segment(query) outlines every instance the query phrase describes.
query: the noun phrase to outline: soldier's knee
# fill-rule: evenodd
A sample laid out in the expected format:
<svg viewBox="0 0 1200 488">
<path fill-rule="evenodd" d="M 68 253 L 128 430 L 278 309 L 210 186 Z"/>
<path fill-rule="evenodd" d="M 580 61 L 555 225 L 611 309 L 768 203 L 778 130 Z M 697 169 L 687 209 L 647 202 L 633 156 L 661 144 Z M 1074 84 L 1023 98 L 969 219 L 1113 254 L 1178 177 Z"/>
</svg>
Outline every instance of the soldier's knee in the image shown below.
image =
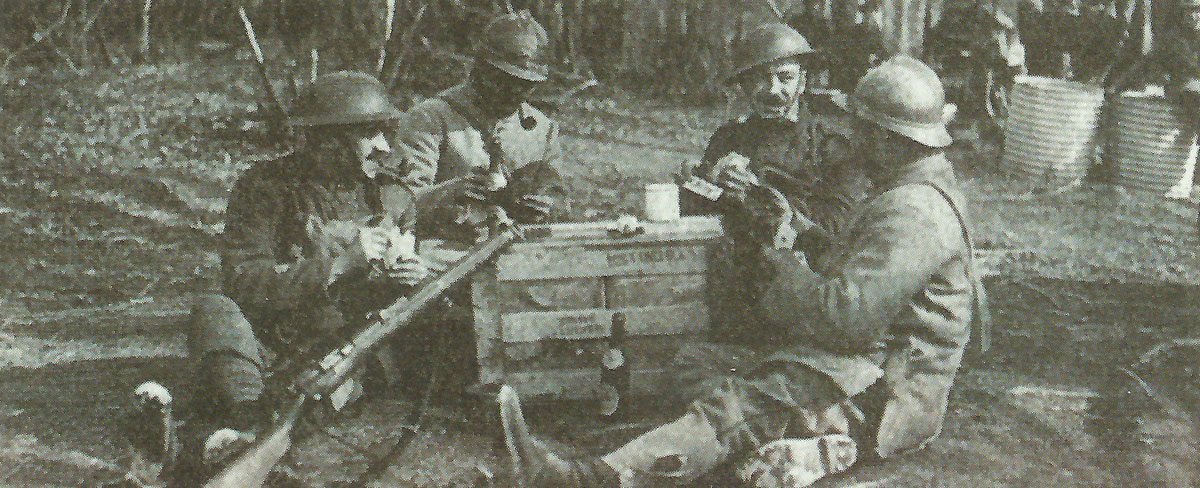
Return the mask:
<svg viewBox="0 0 1200 488">
<path fill-rule="evenodd" d="M 215 351 L 204 355 L 199 361 L 199 369 L 204 380 L 217 403 L 223 405 L 232 405 L 259 400 L 264 392 L 264 383 L 260 365 L 242 355 L 226 351 Z"/>
<path fill-rule="evenodd" d="M 188 333 L 188 343 L 189 353 L 195 358 L 201 358 L 213 352 L 228 352 L 243 356 L 261 366 L 263 360 L 260 347 L 251 325 L 235 302 L 227 296 L 215 294 L 207 294 L 196 297 L 192 308 Z"/>
</svg>

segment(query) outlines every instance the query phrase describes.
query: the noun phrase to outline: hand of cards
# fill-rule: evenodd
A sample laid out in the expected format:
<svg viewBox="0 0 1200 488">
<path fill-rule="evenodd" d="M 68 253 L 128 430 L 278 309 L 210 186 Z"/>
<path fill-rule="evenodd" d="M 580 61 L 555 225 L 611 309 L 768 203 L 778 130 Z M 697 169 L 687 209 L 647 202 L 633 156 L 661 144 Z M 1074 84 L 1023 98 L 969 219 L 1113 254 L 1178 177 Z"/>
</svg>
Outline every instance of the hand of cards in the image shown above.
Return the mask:
<svg viewBox="0 0 1200 488">
<path fill-rule="evenodd" d="M 698 175 L 694 173 L 697 165 L 685 164 L 681 172 L 680 180 L 682 187 L 710 201 L 716 201 L 725 193 L 725 189 L 720 185 L 714 182 L 720 181 L 723 173 L 732 172 L 747 175 L 748 183 L 757 184 L 758 180 L 749 170 L 750 159 L 734 151 L 721 158 L 705 175 Z"/>
<path fill-rule="evenodd" d="M 376 231 L 383 237 L 382 245 L 367 245 L 368 239 L 360 238 L 363 245 L 363 252 L 371 266 L 370 278 L 377 278 L 407 267 L 402 263 L 417 260 L 415 236 L 412 231 L 403 231 L 394 225 L 374 228 L 360 228 L 359 233 Z"/>
</svg>

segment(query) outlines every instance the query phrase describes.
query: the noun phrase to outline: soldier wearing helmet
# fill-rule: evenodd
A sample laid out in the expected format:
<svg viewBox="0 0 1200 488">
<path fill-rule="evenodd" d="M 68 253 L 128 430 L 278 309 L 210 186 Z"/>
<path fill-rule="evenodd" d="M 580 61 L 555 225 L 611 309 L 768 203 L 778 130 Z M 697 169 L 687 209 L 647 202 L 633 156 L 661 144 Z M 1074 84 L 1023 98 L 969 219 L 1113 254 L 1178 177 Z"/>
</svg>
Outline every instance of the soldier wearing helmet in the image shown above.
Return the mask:
<svg viewBox="0 0 1200 488">
<path fill-rule="evenodd" d="M 396 138 L 399 148 L 390 166 L 413 191 L 458 179 L 466 182 L 471 194 L 498 204 L 519 222 L 538 221 L 550 214 L 558 176 L 557 166 L 561 157 L 557 123 L 527 102 L 535 86 L 547 79 L 549 69 L 545 59 L 548 35 L 527 10 L 499 16 L 487 25 L 476 45 L 473 65 L 466 81 L 418 104 L 409 111 L 409 123 L 399 127 Z M 419 231 L 428 235 L 458 240 L 472 236 L 457 225 L 459 208 L 450 205 L 422 215 L 418 225 Z"/>
<path fill-rule="evenodd" d="M 833 248 L 812 263 L 791 250 L 765 246 L 764 254 L 771 264 L 766 289 L 756 307 L 776 333 L 763 339 L 777 349 L 755 363 L 743 366 L 697 397 L 681 417 L 646 433 L 600 459 L 580 458 L 553 451 L 528 432 L 516 393 L 506 387 L 500 393 L 500 414 L 517 473 L 528 486 L 690 486 L 700 475 L 734 460 L 738 477 L 751 486 L 808 486 L 825 475 L 844 470 L 860 459 L 883 458 L 922 447 L 939 433 L 947 406 L 947 398 L 970 335 L 969 322 L 984 315 L 978 283 L 971 268 L 971 246 L 960 193 L 942 149 L 952 142 L 945 126 L 946 106 L 941 83 L 930 69 L 913 58 L 895 58 L 869 71 L 856 87 L 852 104 L 861 140 L 870 147 L 875 195 L 855 209 L 855 217 Z"/>
<path fill-rule="evenodd" d="M 289 113 L 289 123 L 298 131 L 301 141 L 295 151 L 279 159 L 254 164 L 237 180 L 230 198 L 221 249 L 222 293 L 199 297 L 193 307 L 188 344 L 190 355 L 195 360 L 204 399 L 200 415 L 211 428 L 200 434 L 218 431 L 205 445 L 204 461 L 217 461 L 228 442 L 246 441 L 267 420 L 264 377 L 281 365 L 294 364 L 297 357 L 331 347 L 343 333 L 356 327 L 366 311 L 378 309 L 412 290 L 428 273 L 425 264 L 414 255 L 395 250 L 414 223 L 414 206 L 435 204 L 417 199 L 406 189 L 377 178 L 381 162 L 393 151 L 384 135 L 402 114 L 389 100 L 382 84 L 368 74 L 346 71 L 322 75 L 302 91 Z"/>
<path fill-rule="evenodd" d="M 850 205 L 864 193 L 865 181 L 859 176 L 850 146 L 844 112 L 827 100 L 805 96 L 806 64 L 814 52 L 805 37 L 784 23 L 766 23 L 750 31 L 734 46 L 734 67 L 727 80 L 749 98 L 751 112 L 716 129 L 697 168 L 684 170 L 719 185 L 725 192 L 714 202 L 689 194 L 683 203 L 685 213 L 724 215 L 734 244 L 730 258 L 730 282 L 720 304 L 720 315 L 731 317 L 735 322 L 717 332 L 734 342 L 760 343 L 760 333 L 741 319 L 749 312 L 746 304 L 753 303 L 761 290 L 759 249 L 761 229 L 760 208 L 747 195 L 754 188 L 772 187 L 797 213 L 809 217 L 818 225 L 797 239 L 796 247 L 814 256 L 822 251 L 827 241 L 823 236 L 833 235 L 847 216 Z"/>
</svg>

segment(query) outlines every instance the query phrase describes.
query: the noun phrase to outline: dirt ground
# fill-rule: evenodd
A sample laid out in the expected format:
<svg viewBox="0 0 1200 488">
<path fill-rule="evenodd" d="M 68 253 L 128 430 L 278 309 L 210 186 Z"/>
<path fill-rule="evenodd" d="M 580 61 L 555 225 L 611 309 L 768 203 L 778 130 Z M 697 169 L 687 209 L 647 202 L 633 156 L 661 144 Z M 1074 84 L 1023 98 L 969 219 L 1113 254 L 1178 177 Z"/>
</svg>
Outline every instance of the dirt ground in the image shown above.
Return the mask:
<svg viewBox="0 0 1200 488">
<path fill-rule="evenodd" d="M 4 87 L 0 139 L 0 379 L 0 486 L 89 486 L 121 476 L 126 461 L 116 423 L 133 386 L 147 379 L 161 380 L 187 394 L 182 324 L 189 295 L 214 288 L 215 246 L 229 186 L 245 166 L 279 152 L 253 120 L 254 85 L 251 71 L 201 63 L 162 64 L 154 67 L 122 66 L 85 76 L 30 72 L 24 82 Z M 997 164 L 997 148 L 963 129 L 952 154 L 963 174 L 987 264 L 996 325 L 995 350 L 986 357 L 970 359 L 959 376 L 944 434 L 926 450 L 882 465 L 862 467 L 821 486 L 1105 486 L 1113 483 L 1106 456 L 1083 427 L 1093 393 L 1112 365 L 1125 363 L 1154 341 L 1193 334 L 1200 277 L 1194 202 L 1167 202 L 1102 186 L 1066 187 L 1005 176 Z M 573 200 L 566 216 L 576 220 L 609 217 L 638 208 L 637 188 L 646 181 L 662 181 L 685 159 L 697 157 L 707 135 L 726 115 L 721 108 L 680 106 L 605 93 L 568 104 L 562 112 Z M 415 442 L 384 477 L 384 486 L 464 486 L 479 478 L 480 467 L 502 473 L 505 464 L 484 404 L 439 404 L 430 411 Z M 362 452 L 379 453 L 383 436 L 397 431 L 411 403 L 386 400 L 367 405 L 361 416 L 341 422 L 334 431 L 359 447 L 353 449 L 320 434 L 302 442 L 296 456 L 299 476 L 321 486 L 348 479 L 362 466 Z M 562 405 L 535 406 L 535 428 L 561 440 L 572 439 L 599 452 L 675 411 L 646 403 L 630 418 L 616 424 L 585 415 L 562 417 Z"/>
</svg>

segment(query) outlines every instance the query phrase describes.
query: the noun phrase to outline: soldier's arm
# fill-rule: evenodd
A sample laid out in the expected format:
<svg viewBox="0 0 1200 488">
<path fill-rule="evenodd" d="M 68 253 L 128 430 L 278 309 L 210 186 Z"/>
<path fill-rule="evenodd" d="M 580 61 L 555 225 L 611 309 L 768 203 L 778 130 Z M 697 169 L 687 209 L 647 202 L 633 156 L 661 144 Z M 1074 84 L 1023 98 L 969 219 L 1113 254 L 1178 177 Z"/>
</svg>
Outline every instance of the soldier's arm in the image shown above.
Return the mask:
<svg viewBox="0 0 1200 488">
<path fill-rule="evenodd" d="M 394 138 L 397 146 L 393 156 L 389 161 L 387 172 L 414 193 L 418 193 L 435 182 L 442 149 L 445 143 L 446 133 L 443 121 L 428 102 L 416 106 L 405 118 L 404 123 L 399 124 Z"/>
<path fill-rule="evenodd" d="M 278 221 L 283 208 L 280 188 L 267 188 L 243 177 L 234 189 L 228 207 L 223 249 L 224 293 L 240 304 L 279 309 L 287 309 L 327 298 L 326 287 L 330 272 L 330 264 L 320 259 L 301 259 L 291 263 L 281 263 L 276 260 L 274 247 L 278 239 Z"/>
<path fill-rule="evenodd" d="M 935 192 L 931 188 L 912 186 L 894 190 L 877 201 L 856 225 L 856 235 L 861 235 L 842 266 L 831 270 L 824 276 L 816 273 L 803 261 L 790 256 L 778 256 L 773 260 L 778 272 L 763 294 L 759 307 L 780 327 L 788 329 L 810 344 L 832 351 L 865 352 L 881 341 L 889 326 L 915 294 L 924 289 L 930 276 L 948 261 L 960 246 L 961 236 L 956 219 L 947 205 L 926 192 Z"/>
<path fill-rule="evenodd" d="M 546 216 L 539 210 L 534 210 L 534 205 L 552 213 L 561 200 L 564 191 L 561 169 L 563 165 L 561 144 L 559 136 L 559 126 L 555 121 L 547 119 L 543 123 L 547 125 L 543 151 L 539 159 L 513 171 L 509 186 L 498 195 L 499 201 L 509 212 L 509 216 L 520 222 L 531 222 Z"/>
<path fill-rule="evenodd" d="M 719 128 L 711 137 L 700 162 L 697 166 L 691 169 L 692 174 L 701 178 L 707 179 L 718 161 L 731 151 L 730 137 L 726 128 Z M 686 215 L 711 215 L 719 213 L 719 209 L 714 202 L 688 191 L 683 191 L 680 196 L 681 214 Z"/>
</svg>

